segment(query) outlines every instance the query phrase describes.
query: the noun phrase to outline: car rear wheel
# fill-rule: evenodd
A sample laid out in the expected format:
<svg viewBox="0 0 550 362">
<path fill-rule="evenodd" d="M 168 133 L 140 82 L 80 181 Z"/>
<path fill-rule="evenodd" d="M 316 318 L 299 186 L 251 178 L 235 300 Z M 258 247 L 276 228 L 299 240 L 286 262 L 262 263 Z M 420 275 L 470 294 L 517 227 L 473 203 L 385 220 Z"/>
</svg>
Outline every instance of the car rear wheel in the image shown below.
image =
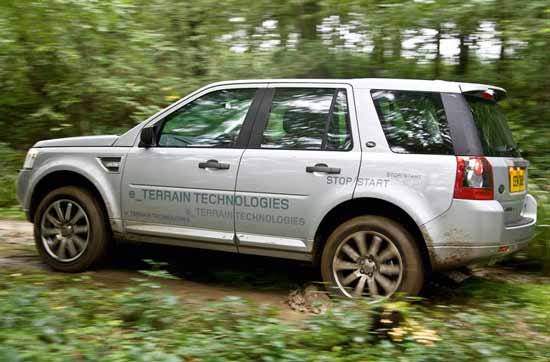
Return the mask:
<svg viewBox="0 0 550 362">
<path fill-rule="evenodd" d="M 352 219 L 342 224 L 329 236 L 321 257 L 321 272 L 328 289 L 335 294 L 351 298 L 367 296 L 375 299 L 392 296 L 396 293 L 403 293 L 409 295 L 417 295 L 423 286 L 425 274 L 421 256 L 413 238 L 405 228 L 393 220 L 379 216 L 360 216 Z"/>
<path fill-rule="evenodd" d="M 101 260 L 107 252 L 110 241 L 106 217 L 102 207 L 92 193 L 85 189 L 73 186 L 67 186 L 52 191 L 40 202 L 34 217 L 34 228 L 35 242 L 40 255 L 46 264 L 56 270 L 66 272 L 79 272 L 87 269 Z"/>
</svg>

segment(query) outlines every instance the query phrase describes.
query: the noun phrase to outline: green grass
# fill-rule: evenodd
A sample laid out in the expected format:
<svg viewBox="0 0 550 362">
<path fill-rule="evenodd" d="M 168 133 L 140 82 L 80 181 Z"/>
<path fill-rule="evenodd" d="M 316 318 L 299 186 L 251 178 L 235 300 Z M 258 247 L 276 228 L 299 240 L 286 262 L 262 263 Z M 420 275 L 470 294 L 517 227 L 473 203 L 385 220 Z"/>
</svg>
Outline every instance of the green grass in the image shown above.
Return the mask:
<svg viewBox="0 0 550 362">
<path fill-rule="evenodd" d="M 458 361 L 547 361 L 550 354 L 550 326 L 548 322 L 550 307 L 550 285 L 496 283 L 474 278 L 452 292 L 454 300 L 460 300 L 462 304 L 456 306 L 435 297 L 430 301 L 412 304 L 404 301 L 374 304 L 336 301 L 327 314 L 297 322 L 278 320 L 273 308 L 257 306 L 240 299 L 232 298 L 205 305 L 189 305 L 151 281 L 133 280 L 127 288 L 109 288 L 84 275 L 79 276 L 54 274 L 12 274 L 0 270 L 0 361 L 7 361 L 273 361 Z M 387 323 L 392 318 L 391 311 L 402 313 L 403 320 L 399 325 Z"/>
<path fill-rule="evenodd" d="M 13 206 L 9 207 L 0 207 L 0 219 L 18 220 L 22 221 L 26 220 L 25 214 L 24 213 L 22 209 L 18 206 Z"/>
<path fill-rule="evenodd" d="M 10 174 L 12 173 L 0 176 L 0 207 L 8 207 L 12 205 L 17 205 L 16 192 L 16 178 L 17 178 L 16 174 Z"/>
</svg>

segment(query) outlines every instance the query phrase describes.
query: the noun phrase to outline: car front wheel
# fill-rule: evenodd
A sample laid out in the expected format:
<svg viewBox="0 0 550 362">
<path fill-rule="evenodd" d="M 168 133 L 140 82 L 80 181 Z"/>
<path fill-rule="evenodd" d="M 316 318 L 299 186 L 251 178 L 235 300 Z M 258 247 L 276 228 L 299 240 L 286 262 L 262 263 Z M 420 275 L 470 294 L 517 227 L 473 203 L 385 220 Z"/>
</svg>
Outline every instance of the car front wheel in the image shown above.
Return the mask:
<svg viewBox="0 0 550 362">
<path fill-rule="evenodd" d="M 409 295 L 417 295 L 423 286 L 425 274 L 421 256 L 412 236 L 405 228 L 393 220 L 379 216 L 360 216 L 352 219 L 342 224 L 330 235 L 324 248 L 321 260 L 321 271 L 323 279 L 330 291 L 342 296 L 353 298 L 367 296 L 374 299 L 392 296 L 396 293 L 403 293 Z"/>
<path fill-rule="evenodd" d="M 34 228 L 35 242 L 40 255 L 46 264 L 56 270 L 66 272 L 79 272 L 87 269 L 101 260 L 106 254 L 110 240 L 104 212 L 97 199 L 86 189 L 73 186 L 66 186 L 52 191 L 40 202 L 34 217 Z"/>
</svg>

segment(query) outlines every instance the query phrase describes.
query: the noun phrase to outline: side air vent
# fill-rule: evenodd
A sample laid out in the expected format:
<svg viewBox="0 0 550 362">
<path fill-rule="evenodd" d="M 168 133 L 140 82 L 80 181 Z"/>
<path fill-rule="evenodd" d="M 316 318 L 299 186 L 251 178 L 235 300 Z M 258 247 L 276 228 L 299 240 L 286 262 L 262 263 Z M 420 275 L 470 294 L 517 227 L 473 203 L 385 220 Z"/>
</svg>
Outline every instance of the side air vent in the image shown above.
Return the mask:
<svg viewBox="0 0 550 362">
<path fill-rule="evenodd" d="M 121 159 L 121 157 L 99 157 L 99 159 L 101 163 L 106 170 L 110 172 L 118 173 L 120 169 Z"/>
</svg>

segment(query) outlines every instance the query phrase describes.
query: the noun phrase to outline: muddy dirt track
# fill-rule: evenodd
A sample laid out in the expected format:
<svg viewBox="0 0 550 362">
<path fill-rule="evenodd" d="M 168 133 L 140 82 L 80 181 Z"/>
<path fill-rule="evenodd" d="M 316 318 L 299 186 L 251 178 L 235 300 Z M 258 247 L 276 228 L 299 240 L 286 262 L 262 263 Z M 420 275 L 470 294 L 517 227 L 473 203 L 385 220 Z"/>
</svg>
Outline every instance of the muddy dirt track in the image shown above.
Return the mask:
<svg viewBox="0 0 550 362">
<path fill-rule="evenodd" d="M 308 290 L 314 290 L 314 294 L 324 303 L 328 298 L 321 292 L 315 292 L 315 286 L 311 286 L 312 282 L 321 280 L 319 273 L 315 268 L 303 263 L 270 258 L 156 245 L 150 244 L 123 243 L 117 247 L 115 254 L 107 264 L 86 274 L 110 287 L 122 287 L 132 282 L 132 279 L 146 277 L 139 270 L 149 270 L 152 266 L 144 260 L 153 260 L 157 263 L 165 263 L 162 267 L 178 279 L 154 279 L 169 288 L 188 303 L 201 303 L 218 300 L 231 296 L 237 296 L 258 304 L 266 304 L 279 308 L 281 317 L 291 319 L 299 319 L 308 315 L 297 303 L 303 302 L 303 295 L 297 292 L 309 285 Z M 31 224 L 27 222 L 0 220 L 0 270 L 33 271 L 52 272 L 40 260 L 34 247 Z M 518 283 L 526 282 L 543 283 L 550 283 L 550 278 L 531 272 L 528 266 L 520 263 L 477 269 L 473 272 L 475 276 L 488 279 Z M 433 283 L 428 288 L 426 297 L 445 301 L 446 297 L 437 293 L 438 283 Z"/>
</svg>

